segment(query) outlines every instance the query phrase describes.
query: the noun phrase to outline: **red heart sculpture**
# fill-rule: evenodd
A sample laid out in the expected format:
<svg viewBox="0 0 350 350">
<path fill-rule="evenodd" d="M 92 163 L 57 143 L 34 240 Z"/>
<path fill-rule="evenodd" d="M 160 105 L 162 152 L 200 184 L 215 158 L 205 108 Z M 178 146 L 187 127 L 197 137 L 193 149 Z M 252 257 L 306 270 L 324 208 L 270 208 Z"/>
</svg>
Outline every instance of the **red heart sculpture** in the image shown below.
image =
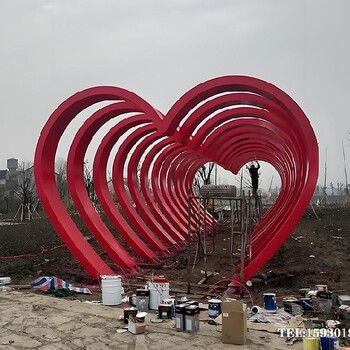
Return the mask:
<svg viewBox="0 0 350 350">
<path fill-rule="evenodd" d="M 298 105 L 286 94 L 275 86 L 255 78 L 243 76 L 224 76 L 207 81 L 195 87 L 182 96 L 164 116 L 137 95 L 124 89 L 113 87 L 94 87 L 77 93 L 66 100 L 54 111 L 45 125 L 38 140 L 35 155 L 35 176 L 38 193 L 42 204 L 58 233 L 79 262 L 94 279 L 98 279 L 99 275 L 114 273 L 89 244 L 74 223 L 61 200 L 55 182 L 55 157 L 58 145 L 64 131 L 77 114 L 89 107 L 103 101 L 110 101 L 109 105 L 102 107 L 90 116 L 77 132 L 69 151 L 67 163 L 67 175 L 70 192 L 77 208 L 86 225 L 112 260 L 121 268 L 134 272 L 138 271 L 138 262 L 157 263 L 162 256 L 167 256 L 181 247 L 185 242 L 189 230 L 196 230 L 196 215 L 203 215 L 203 207 L 199 209 L 188 224 L 188 196 L 193 194 L 193 180 L 198 168 L 208 162 L 213 162 L 236 174 L 243 165 L 255 158 L 270 163 L 280 174 L 282 186 L 277 201 L 254 230 L 251 247 L 251 257 L 244 263 L 243 280 L 251 278 L 273 255 L 289 235 L 302 216 L 312 197 L 318 176 L 318 149 L 316 137 L 308 120 Z M 117 121 L 102 140 L 94 157 L 93 174 L 95 190 L 102 207 L 122 238 L 136 254 L 137 258 L 131 257 L 110 231 L 102 220 L 89 198 L 84 185 L 84 157 L 93 137 L 100 128 L 113 117 Z M 118 205 L 111 196 L 106 177 L 108 160 L 113 148 L 117 144 L 118 148 L 113 161 L 113 185 Z M 235 275 L 231 284 L 236 285 L 240 281 Z M 124 183 L 124 171 L 127 171 L 127 184 Z M 206 215 L 209 225 L 212 220 Z"/>
</svg>

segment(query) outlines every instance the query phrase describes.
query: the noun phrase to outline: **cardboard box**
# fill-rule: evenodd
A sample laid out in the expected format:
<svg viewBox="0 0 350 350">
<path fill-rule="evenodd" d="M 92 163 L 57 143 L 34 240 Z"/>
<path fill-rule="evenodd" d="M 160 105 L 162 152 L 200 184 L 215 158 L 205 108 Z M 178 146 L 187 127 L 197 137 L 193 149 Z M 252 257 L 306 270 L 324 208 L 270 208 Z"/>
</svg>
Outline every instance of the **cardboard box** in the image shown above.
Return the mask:
<svg viewBox="0 0 350 350">
<path fill-rule="evenodd" d="M 146 326 L 144 322 L 139 322 L 132 316 L 130 316 L 128 322 L 128 331 L 133 334 L 141 334 L 145 332 L 145 328 Z"/>
<path fill-rule="evenodd" d="M 241 301 L 222 301 L 222 342 L 225 343 L 240 345 L 244 345 L 246 343 L 247 323 L 247 315 L 246 304 Z"/>
</svg>

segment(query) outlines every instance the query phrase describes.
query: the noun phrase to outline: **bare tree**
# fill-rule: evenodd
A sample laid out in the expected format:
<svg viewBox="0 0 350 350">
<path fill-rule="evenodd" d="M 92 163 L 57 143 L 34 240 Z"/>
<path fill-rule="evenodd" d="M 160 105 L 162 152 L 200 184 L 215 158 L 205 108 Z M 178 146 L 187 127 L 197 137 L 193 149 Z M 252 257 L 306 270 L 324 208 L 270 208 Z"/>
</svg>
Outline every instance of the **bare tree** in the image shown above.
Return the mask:
<svg viewBox="0 0 350 350">
<path fill-rule="evenodd" d="M 87 159 L 85 162 L 84 160 L 84 181 L 86 190 L 89 197 L 92 202 L 95 203 L 96 201 L 96 197 L 94 187 L 92 172 L 92 170 L 89 166 Z"/>
<path fill-rule="evenodd" d="M 14 191 L 17 196 L 21 199 L 21 221 L 25 221 L 27 217 L 29 220 L 33 219 L 33 213 L 34 209 L 33 205 L 38 199 L 37 193 L 35 185 L 34 174 L 34 169 L 33 165 L 28 163 L 22 162 L 17 172 L 17 176 L 18 186 Z"/>
<path fill-rule="evenodd" d="M 61 199 L 65 199 L 68 194 L 67 175 L 67 163 L 64 159 L 60 158 L 56 161 L 55 166 L 55 171 L 56 183 L 59 194 Z"/>
<path fill-rule="evenodd" d="M 211 175 L 214 168 L 215 164 L 214 162 L 209 162 L 209 163 L 202 165 L 198 170 L 195 176 L 194 182 L 194 186 L 198 188 L 198 189 L 203 185 L 211 184 Z"/>
</svg>

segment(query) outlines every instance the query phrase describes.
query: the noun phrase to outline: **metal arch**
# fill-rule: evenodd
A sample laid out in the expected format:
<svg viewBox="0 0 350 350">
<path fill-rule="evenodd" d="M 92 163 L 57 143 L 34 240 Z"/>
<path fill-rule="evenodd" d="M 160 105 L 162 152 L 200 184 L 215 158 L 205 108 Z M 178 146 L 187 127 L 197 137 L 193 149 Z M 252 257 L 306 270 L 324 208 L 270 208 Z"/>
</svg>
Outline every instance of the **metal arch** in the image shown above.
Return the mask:
<svg viewBox="0 0 350 350">
<path fill-rule="evenodd" d="M 252 251 L 251 260 L 244 262 L 244 280 L 249 279 L 267 262 L 290 234 L 307 207 L 314 191 L 318 175 L 318 149 L 316 137 L 307 118 L 296 102 L 276 86 L 256 78 L 244 76 L 225 76 L 212 79 L 196 86 L 182 96 L 164 116 L 135 94 L 124 89 L 109 87 L 96 87 L 77 93 L 61 104 L 48 120 L 39 138 L 35 154 L 35 175 L 38 191 L 42 204 L 54 226 L 75 257 L 94 278 L 102 273 L 109 275 L 112 271 L 86 241 L 67 213 L 59 197 L 55 184 L 54 163 L 58 143 L 66 127 L 79 112 L 96 103 L 107 100 L 127 105 L 131 111 L 140 113 L 117 123 L 102 141 L 95 156 L 93 168 L 96 192 L 104 209 L 122 237 L 140 258 L 153 262 L 159 262 L 158 258 L 167 253 L 162 241 L 167 244 L 167 249 L 175 251 L 184 241 L 187 230 L 186 213 L 188 193 L 192 193 L 193 178 L 198 167 L 209 160 L 236 174 L 243 165 L 256 158 L 270 163 L 279 173 L 282 184 L 281 192 L 276 202 L 253 232 L 251 246 Z M 106 251 L 119 266 L 135 268 L 135 262 L 102 225 L 83 191 L 82 182 L 82 163 L 86 149 L 98 127 L 105 123 L 111 105 L 95 113 L 79 131 L 72 145 L 68 163 L 70 188 L 78 209 L 90 229 Z M 116 207 L 109 193 L 106 181 L 107 162 L 113 146 L 121 136 L 126 136 L 114 160 L 114 186 L 123 211 L 127 213 L 129 222 L 124 219 Z M 127 168 L 130 194 L 137 205 L 140 215 L 133 208 L 121 178 L 128 153 L 130 157 Z M 144 156 L 140 171 L 140 192 L 138 192 L 136 177 L 137 165 Z M 230 285 L 238 285 L 241 280 L 237 269 Z M 129 129 L 135 125 L 142 128 L 130 134 Z M 138 230 L 138 235 L 129 227 L 129 223 Z M 153 228 L 155 235 L 151 234 L 147 225 Z M 147 182 L 151 177 L 152 191 Z M 139 139 L 138 145 L 130 152 Z M 149 126 L 141 127 L 145 123 Z"/>
<path fill-rule="evenodd" d="M 108 216 L 111 222 L 116 228 L 121 236 L 135 252 L 140 257 L 153 263 L 159 262 L 154 251 L 147 246 L 146 244 L 133 230 L 116 205 L 109 192 L 106 178 L 108 158 L 114 145 L 119 139 L 123 135 L 128 132 L 131 128 L 144 123 L 147 119 L 139 120 L 142 118 L 137 115 L 123 120 L 113 127 L 103 138 L 98 148 L 96 153 L 93 167 L 96 171 L 93 176 L 97 195 L 104 210 Z"/>
<path fill-rule="evenodd" d="M 136 112 L 141 112 L 131 102 L 118 102 L 100 109 L 89 118 L 76 133 L 69 150 L 67 162 L 67 180 L 71 196 L 79 213 L 90 231 L 108 254 L 113 261 L 123 268 L 131 268 L 136 267 L 137 263 L 118 242 L 109 230 L 102 220 L 100 216 L 96 211 L 85 189 L 84 178 L 84 164 L 85 156 L 88 146 L 98 129 L 110 119 L 125 113 Z"/>
</svg>

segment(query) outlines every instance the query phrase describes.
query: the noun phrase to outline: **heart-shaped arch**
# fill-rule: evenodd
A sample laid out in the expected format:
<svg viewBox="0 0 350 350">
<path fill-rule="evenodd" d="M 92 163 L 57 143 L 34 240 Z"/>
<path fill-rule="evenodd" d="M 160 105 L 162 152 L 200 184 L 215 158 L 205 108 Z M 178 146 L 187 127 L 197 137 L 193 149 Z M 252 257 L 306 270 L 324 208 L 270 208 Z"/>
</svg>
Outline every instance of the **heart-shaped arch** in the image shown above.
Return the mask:
<svg viewBox="0 0 350 350">
<path fill-rule="evenodd" d="M 136 94 L 117 87 L 94 87 L 77 93 L 66 100 L 53 112 L 40 134 L 35 153 L 35 176 L 38 193 L 43 206 L 56 230 L 76 258 L 95 280 L 101 274 L 113 274 L 112 270 L 90 246 L 72 220 L 62 202 L 56 187 L 54 165 L 58 144 L 66 128 L 78 113 L 99 102 L 110 101 L 109 105 L 99 109 L 89 117 L 77 132 L 69 151 L 67 166 L 69 188 L 78 211 L 89 229 L 115 264 L 132 272 L 138 271 L 138 261 L 157 263 L 162 256 L 168 256 L 183 246 L 188 232 L 187 213 L 188 195 L 193 195 L 193 179 L 198 168 L 207 162 L 213 162 L 236 174 L 242 166 L 255 158 L 270 163 L 279 173 L 282 185 L 278 199 L 254 230 L 251 245 L 252 253 L 251 260 L 245 262 L 244 279 L 249 279 L 267 262 L 290 234 L 306 209 L 313 194 L 318 175 L 318 149 L 316 137 L 306 116 L 297 104 L 285 93 L 275 86 L 259 79 L 245 76 L 224 76 L 207 81 L 195 87 L 183 95 L 164 116 Z M 137 256 L 129 253 L 111 233 L 94 208 L 85 190 L 83 180 L 83 166 L 86 150 L 96 132 L 108 121 L 118 116 L 122 116 L 104 137 L 96 152 L 93 168 L 94 184 L 100 203 L 121 237 Z M 109 191 L 106 178 L 107 163 L 115 142 L 119 142 L 113 165 L 113 185 L 119 205 L 115 205 Z M 127 190 L 123 181 L 124 167 L 127 171 Z M 190 229 L 196 229 L 196 216 L 190 223 Z M 233 276 L 232 285 L 236 285 L 239 277 Z M 203 216 L 203 207 L 195 214 Z"/>
</svg>

